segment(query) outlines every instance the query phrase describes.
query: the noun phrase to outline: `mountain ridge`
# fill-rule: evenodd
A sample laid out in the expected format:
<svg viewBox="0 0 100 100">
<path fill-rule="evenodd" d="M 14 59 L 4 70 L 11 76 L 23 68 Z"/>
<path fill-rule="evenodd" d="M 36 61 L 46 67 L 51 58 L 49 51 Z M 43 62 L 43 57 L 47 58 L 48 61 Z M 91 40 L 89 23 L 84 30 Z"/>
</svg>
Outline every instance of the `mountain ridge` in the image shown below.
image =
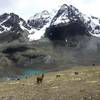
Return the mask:
<svg viewBox="0 0 100 100">
<path fill-rule="evenodd" d="M 34 16 L 29 20 L 32 21 L 31 26 L 27 24 L 27 21 L 24 22 L 24 20 L 20 19 L 20 17 L 14 14 L 6 14 L 0 19 L 1 27 L 7 25 L 5 24 L 6 22 L 8 27 L 3 27 L 6 31 L 6 28 L 11 27 L 11 29 L 15 29 L 13 30 L 9 30 L 4 32 L 0 34 L 0 60 L 1 66 L 5 66 L 4 71 L 6 66 L 14 66 L 18 67 L 21 66 L 21 68 L 30 67 L 37 69 L 42 69 L 53 70 L 66 68 L 68 66 L 86 65 L 85 66 L 89 65 L 89 66 L 93 64 L 100 65 L 100 52 L 99 54 L 100 48 L 100 38 L 98 38 L 100 29 L 98 28 L 100 27 L 99 22 L 100 19 L 92 16 L 87 16 L 83 14 L 77 9 L 71 5 L 62 5 L 60 9 L 56 11 L 57 13 L 52 14 L 50 13 L 51 18 L 47 17 L 50 15 L 49 14 L 48 12 L 39 13 L 35 15 L 35 19 Z M 39 25 L 36 25 L 36 22 L 37 24 L 39 19 Z M 45 19 L 46 17 L 46 22 L 44 21 Z M 22 30 L 17 30 L 19 28 Z M 34 26 L 35 25 L 35 28 L 33 28 Z M 26 28 L 29 27 L 30 29 Z"/>
<path fill-rule="evenodd" d="M 35 15 L 26 21 L 25 20 L 21 18 L 17 15 L 13 13 L 5 13 L 1 15 L 0 16 L 0 34 L 7 32 L 13 32 L 18 33 L 26 31 L 27 33 L 27 37 L 29 40 L 30 41 L 38 40 L 45 36 L 44 34 L 45 34 L 46 29 L 52 27 L 50 26 L 62 25 L 66 24 L 66 25 L 72 22 L 80 21 L 81 22 L 86 25 L 84 26 L 87 27 L 87 31 L 94 36 L 99 37 L 100 37 L 99 32 L 100 34 L 100 19 L 96 17 L 92 16 L 87 16 L 84 14 L 83 14 L 76 8 L 72 5 L 63 4 L 60 8 L 61 9 L 56 10 L 56 13 L 53 12 L 52 11 L 53 15 L 47 11 L 45 10 L 40 13 L 33 14 Z"/>
</svg>

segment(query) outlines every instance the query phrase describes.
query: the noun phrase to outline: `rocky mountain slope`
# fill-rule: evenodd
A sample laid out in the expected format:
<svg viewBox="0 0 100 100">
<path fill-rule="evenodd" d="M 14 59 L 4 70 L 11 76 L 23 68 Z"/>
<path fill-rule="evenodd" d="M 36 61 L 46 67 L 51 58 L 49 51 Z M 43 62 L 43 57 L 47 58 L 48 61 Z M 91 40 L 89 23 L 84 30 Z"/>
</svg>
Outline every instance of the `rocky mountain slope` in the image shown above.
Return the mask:
<svg viewBox="0 0 100 100">
<path fill-rule="evenodd" d="M 13 13 L 7 14 L 9 13 L 4 13 L 4 14 L 0 16 L 0 43 L 2 43 L 6 42 L 6 44 L 13 41 L 17 40 L 18 41 L 26 41 L 27 37 L 29 33 L 26 31 L 30 28 L 26 25 L 28 24 L 21 18 L 17 15 Z"/>
<path fill-rule="evenodd" d="M 100 33 L 100 19 L 92 16 L 88 16 L 81 13 L 78 9 L 71 5 L 69 5 L 69 6 L 65 4 L 61 6 L 61 8 L 56 12 L 58 13 L 52 14 L 47 11 L 43 11 L 42 13 L 38 13 L 36 14 L 27 21 L 24 20 L 17 15 L 13 13 L 8 14 L 6 13 L 0 16 L 0 60 L 1 66 L 12 66 L 31 67 L 39 69 L 48 69 L 52 70 L 61 69 L 65 68 L 66 66 L 81 65 L 90 65 L 95 64 L 99 65 L 100 63 L 100 52 L 99 54 L 100 48 L 100 37 L 99 39 Z"/>
<path fill-rule="evenodd" d="M 21 18 L 17 15 L 13 13 L 7 14 L 9 13 L 5 13 L 1 15 L 0 18 L 0 33 L 2 34 L 4 32 L 10 32 L 8 31 L 13 32 L 19 33 L 17 32 L 22 32 L 23 28 L 21 27 L 27 28 L 25 29 L 29 28 L 28 29 L 30 28 L 28 27 L 26 22 Z"/>
<path fill-rule="evenodd" d="M 46 11 L 42 11 L 41 13 L 37 13 L 32 17 L 27 21 L 29 22 L 27 22 L 30 27 L 33 28 L 31 27 L 38 29 L 38 30 L 42 28 L 42 27 L 48 23 L 51 18 L 51 17 L 48 11 L 44 10 Z"/>
<path fill-rule="evenodd" d="M 86 16 L 86 15 L 81 13 L 78 9 L 71 5 L 69 6 L 65 4 L 63 5 L 62 5 L 60 9 L 59 9 L 57 13 L 52 20 L 49 29 L 48 27 L 46 34 L 48 38 L 49 36 L 49 39 L 54 40 L 60 40 L 67 41 L 67 39 L 80 35 L 90 35 L 99 37 L 100 31 L 100 19 L 92 16 Z"/>
<path fill-rule="evenodd" d="M 25 20 L 21 18 L 17 15 L 13 13 L 7 14 L 9 13 L 5 13 L 0 16 L 0 37 L 3 37 L 0 40 L 4 40 L 3 38 L 6 37 L 6 39 L 8 35 L 11 34 L 10 36 L 12 37 L 12 35 L 14 35 L 13 37 L 18 37 L 20 34 L 20 36 L 23 35 L 30 40 L 32 38 L 30 37 L 34 37 L 34 36 L 30 36 L 33 34 L 35 35 L 35 32 L 38 36 L 37 38 L 35 37 L 34 40 L 37 40 L 38 37 L 40 39 L 41 38 L 41 34 L 39 34 L 37 33 L 41 31 L 41 28 L 44 32 L 42 33 L 43 35 L 45 31 L 44 30 L 46 29 L 42 29 L 48 22 L 49 24 L 49 20 L 51 20 L 51 19 L 50 15 L 48 11 L 44 11 L 40 13 L 38 13 L 36 14 L 27 21 L 25 21 Z"/>
</svg>

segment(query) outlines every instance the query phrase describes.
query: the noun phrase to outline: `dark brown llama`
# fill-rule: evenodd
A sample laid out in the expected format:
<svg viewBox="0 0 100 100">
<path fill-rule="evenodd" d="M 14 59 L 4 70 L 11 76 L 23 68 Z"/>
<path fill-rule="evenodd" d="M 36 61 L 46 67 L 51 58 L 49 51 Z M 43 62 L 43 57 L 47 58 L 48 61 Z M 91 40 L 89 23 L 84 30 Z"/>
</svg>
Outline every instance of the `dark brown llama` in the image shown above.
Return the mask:
<svg viewBox="0 0 100 100">
<path fill-rule="evenodd" d="M 42 83 L 44 76 L 44 74 L 43 74 L 37 77 L 37 84 L 38 84 Z"/>
<path fill-rule="evenodd" d="M 56 77 L 57 78 L 58 78 L 62 75 L 57 74 Z"/>
<path fill-rule="evenodd" d="M 75 75 L 78 75 L 80 73 L 78 72 L 74 72 Z"/>
</svg>

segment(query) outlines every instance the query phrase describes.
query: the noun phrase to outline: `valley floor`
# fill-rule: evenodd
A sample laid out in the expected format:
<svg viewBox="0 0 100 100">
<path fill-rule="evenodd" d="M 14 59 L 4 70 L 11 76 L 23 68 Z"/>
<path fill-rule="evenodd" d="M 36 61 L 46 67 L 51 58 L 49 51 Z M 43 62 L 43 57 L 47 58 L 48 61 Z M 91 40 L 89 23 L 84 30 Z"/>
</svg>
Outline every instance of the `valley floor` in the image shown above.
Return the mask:
<svg viewBox="0 0 100 100">
<path fill-rule="evenodd" d="M 68 69 L 67 69 L 63 71 L 56 72 L 52 72 L 45 74 L 44 79 L 42 84 L 37 84 L 36 81 L 36 77 L 38 76 L 27 77 L 29 78 L 15 81 L 9 81 L 1 82 L 0 85 L 0 100 L 100 100 L 100 66 L 96 66 L 90 67 L 91 66 L 87 67 L 75 67 Z"/>
</svg>

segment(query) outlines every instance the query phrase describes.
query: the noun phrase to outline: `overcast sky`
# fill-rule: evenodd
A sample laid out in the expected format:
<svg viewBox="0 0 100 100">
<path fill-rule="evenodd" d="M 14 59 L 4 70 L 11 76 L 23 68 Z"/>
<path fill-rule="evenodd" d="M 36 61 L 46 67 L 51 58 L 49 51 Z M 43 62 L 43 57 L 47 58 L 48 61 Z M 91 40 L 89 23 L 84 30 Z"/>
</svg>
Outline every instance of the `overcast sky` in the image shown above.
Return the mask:
<svg viewBox="0 0 100 100">
<path fill-rule="evenodd" d="M 78 8 L 78 9 L 84 13 L 93 15 L 99 17 L 100 17 L 100 10 L 99 12 L 100 6 L 100 0 L 0 0 L 0 14 L 7 12 L 9 12 L 7 13 L 13 12 L 21 16 L 22 18 L 27 19 L 32 16 L 37 12 L 41 12 L 43 10 L 47 10 L 51 11 L 51 10 L 56 8 L 65 3 L 67 4 L 71 4 Z"/>
</svg>

